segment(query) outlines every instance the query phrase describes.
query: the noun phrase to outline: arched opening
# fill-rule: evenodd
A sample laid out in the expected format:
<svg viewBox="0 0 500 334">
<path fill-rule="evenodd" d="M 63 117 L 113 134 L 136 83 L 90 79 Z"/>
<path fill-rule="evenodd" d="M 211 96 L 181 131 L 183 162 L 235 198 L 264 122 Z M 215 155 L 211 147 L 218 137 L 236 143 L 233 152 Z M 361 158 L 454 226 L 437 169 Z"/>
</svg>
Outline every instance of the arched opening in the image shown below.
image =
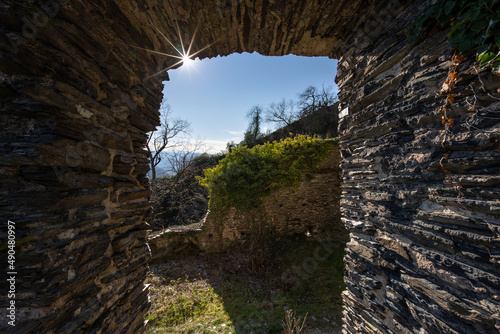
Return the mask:
<svg viewBox="0 0 500 334">
<path fill-rule="evenodd" d="M 340 220 L 340 178 L 338 146 L 335 145 L 336 152 L 317 170 L 303 179 L 300 186 L 292 187 L 280 192 L 273 191 L 259 215 L 258 221 L 249 221 L 248 217 L 234 216 L 227 220 L 215 217 L 212 211 L 207 218 L 207 190 L 199 185 L 194 176 L 203 176 L 202 168 L 216 167 L 208 164 L 211 159 L 200 155 L 179 172 L 161 178 L 161 169 L 168 170 L 167 163 L 158 165 L 157 179 L 151 181 L 153 194 L 153 218 L 150 222 L 152 231 L 149 242 L 153 258 L 146 283 L 151 284 L 150 291 L 152 306 L 147 316 L 149 332 L 173 331 L 260 332 L 279 331 L 285 318 L 285 310 L 292 310 L 302 317 L 308 313 L 308 328 L 320 328 L 324 332 L 338 331 L 341 326 L 341 297 L 343 264 L 342 260 L 347 234 Z M 200 123 L 211 130 L 206 138 L 212 145 L 223 139 L 218 148 L 209 148 L 217 160 L 230 142 L 240 143 L 248 126 L 247 112 L 255 106 L 262 110 L 261 135 L 264 144 L 265 128 L 274 124 L 264 121 L 271 105 L 282 100 L 293 101 L 296 106 L 294 118 L 299 118 L 298 95 L 311 86 L 315 87 L 311 110 L 302 111 L 310 117 L 295 122 L 293 127 L 275 133 L 269 132 L 269 141 L 290 137 L 289 133 L 314 135 L 332 139 L 336 134 L 338 123 L 338 110 L 333 99 L 325 110 L 319 108 L 320 101 L 314 101 L 323 89 L 333 82 L 336 62 L 328 58 L 268 57 L 252 54 L 237 55 L 198 61 L 190 67 L 169 71 L 170 80 L 164 83 L 164 103 L 168 102 L 174 112 L 192 122 L 195 129 L 197 120 L 188 117 L 200 117 Z M 224 224 L 223 234 L 213 226 Z M 197 107 L 202 112 L 198 115 L 194 112 Z M 232 123 L 231 117 L 240 121 Z M 200 211 L 203 203 L 205 211 Z"/>
<path fill-rule="evenodd" d="M 270 55 L 296 54 L 328 56 L 335 41 L 328 26 L 320 23 L 335 16 L 336 9 L 321 17 L 328 5 L 300 3 L 300 13 L 292 4 L 277 4 L 266 1 L 249 6 L 241 1 L 192 2 L 180 1 L 153 1 L 146 3 L 127 3 L 112 1 L 101 4 L 59 1 L 41 4 L 8 4 L 2 15 L 2 62 L 2 122 L 7 124 L 4 140 L 8 168 L 1 171 L 8 177 L 2 187 L 10 192 L 4 208 L 8 219 L 18 224 L 19 282 L 26 294 L 17 301 L 17 320 L 21 331 L 73 330 L 138 331 L 143 327 L 143 315 L 148 307 L 148 292 L 143 286 L 149 252 L 146 244 L 149 212 L 147 171 L 148 163 L 144 150 L 145 134 L 157 125 L 164 69 L 176 63 L 161 55 L 143 49 L 161 52 L 171 47 L 164 37 L 178 44 L 177 36 L 196 36 L 192 49 L 200 50 L 211 45 L 198 55 L 202 58 L 247 51 Z"/>
<path fill-rule="evenodd" d="M 337 99 L 334 78 L 337 62 L 326 57 L 300 57 L 291 55 L 283 57 L 270 57 L 247 53 L 196 61 L 190 66 L 183 66 L 175 70 L 169 70 L 169 81 L 164 81 L 163 99 L 160 111 L 168 113 L 170 121 L 159 127 L 152 136 L 157 138 L 164 129 L 172 129 L 181 120 L 189 125 L 188 134 L 182 133 L 178 134 L 170 130 L 174 137 L 164 136 L 152 145 L 150 139 L 151 152 L 155 151 L 155 146 L 163 150 L 160 154 L 160 159 L 151 159 L 155 164 L 155 177 L 168 177 L 168 186 L 163 186 L 173 190 L 157 199 L 166 205 L 155 209 L 150 223 L 154 232 L 160 227 L 167 228 L 173 225 L 182 225 L 200 220 L 205 215 L 208 198 L 193 176 L 203 176 L 201 165 L 207 168 L 212 165 L 206 165 L 212 158 L 220 159 L 227 150 L 229 145 L 236 145 L 242 142 L 250 121 L 247 115 L 254 108 L 258 108 L 261 115 L 259 122 L 259 136 L 268 135 L 279 128 L 284 127 L 322 107 L 328 105 L 329 110 L 318 111 L 307 120 L 279 132 L 286 136 L 290 133 L 331 138 L 337 137 L 337 107 L 333 105 Z M 201 170 L 189 169 L 186 177 L 172 177 L 190 164 L 193 159 L 203 154 L 218 155 L 211 157 L 200 157 L 196 161 Z M 192 191 L 183 191 L 176 186 L 188 186 Z M 191 212 L 196 212 L 192 217 L 186 217 Z M 275 136 L 268 141 L 281 139 Z M 178 203 L 171 207 L 169 202 Z M 149 178 L 154 179 L 152 171 Z M 154 191 L 152 199 L 156 199 Z"/>
<path fill-rule="evenodd" d="M 467 332 L 490 333 L 498 329 L 498 257 L 494 248 L 498 235 L 498 116 L 498 76 L 474 67 L 475 56 L 471 53 L 459 62 L 454 109 L 455 125 L 444 129 L 439 107 L 443 97 L 434 93 L 445 83 L 453 54 L 446 44 L 447 27 L 436 27 L 414 43 L 409 43 L 404 32 L 425 4 L 419 1 L 254 1 L 226 0 L 206 1 L 168 0 L 164 1 L 55 1 L 3 3 L 0 13 L 0 46 L 1 144 L 2 241 L 15 234 L 15 245 L 4 240 L 0 249 L 16 252 L 15 263 L 9 263 L 9 288 L 16 296 L 7 297 L 9 322 L 14 321 L 18 332 L 141 332 L 149 295 L 143 285 L 149 253 L 146 242 L 149 210 L 145 134 L 158 124 L 162 71 L 175 63 L 144 50 L 165 50 L 179 35 L 196 36 L 193 46 L 202 58 L 247 51 L 270 55 L 327 56 L 340 59 L 337 80 L 342 111 L 340 124 L 343 178 L 342 217 L 351 235 L 346 257 L 344 330 L 349 333 L 370 332 Z"/>
</svg>

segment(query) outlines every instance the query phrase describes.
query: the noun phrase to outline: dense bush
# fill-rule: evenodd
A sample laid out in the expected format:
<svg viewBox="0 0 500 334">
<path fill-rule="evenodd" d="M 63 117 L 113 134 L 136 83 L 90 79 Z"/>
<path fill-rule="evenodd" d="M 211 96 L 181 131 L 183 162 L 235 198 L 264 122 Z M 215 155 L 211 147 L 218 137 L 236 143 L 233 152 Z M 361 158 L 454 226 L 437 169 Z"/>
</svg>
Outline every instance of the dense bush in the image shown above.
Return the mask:
<svg viewBox="0 0 500 334">
<path fill-rule="evenodd" d="M 326 157 L 334 148 L 335 140 L 312 138 L 308 136 L 300 135 L 294 138 L 287 138 L 278 142 L 267 143 L 250 148 L 243 146 L 235 149 L 219 162 L 218 166 L 206 169 L 203 177 L 197 177 L 200 183 L 209 190 L 209 208 L 214 214 L 224 216 L 230 207 L 234 207 L 239 212 L 248 211 L 261 205 L 263 198 L 275 188 L 298 185 L 303 175 L 308 172 L 312 172 L 318 163 Z"/>
</svg>

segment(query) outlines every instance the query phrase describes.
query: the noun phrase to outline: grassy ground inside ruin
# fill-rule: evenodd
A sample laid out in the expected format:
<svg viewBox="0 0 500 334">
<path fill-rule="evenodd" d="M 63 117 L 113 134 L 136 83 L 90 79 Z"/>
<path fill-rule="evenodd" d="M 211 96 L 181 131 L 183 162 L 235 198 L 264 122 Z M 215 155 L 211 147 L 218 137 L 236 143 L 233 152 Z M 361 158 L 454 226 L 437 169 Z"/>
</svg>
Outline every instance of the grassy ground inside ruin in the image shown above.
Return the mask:
<svg viewBox="0 0 500 334">
<path fill-rule="evenodd" d="M 290 309 L 295 311 L 298 317 L 303 317 L 307 314 L 306 327 L 308 333 L 340 333 L 342 304 L 340 293 L 344 290 L 343 275 L 343 267 L 344 245 L 319 243 L 315 241 L 287 241 L 274 245 L 263 254 L 246 255 L 242 253 L 209 254 L 179 258 L 151 266 L 147 281 L 150 285 L 152 307 L 146 318 L 148 322 L 148 333 L 281 333 L 285 310 Z"/>
</svg>

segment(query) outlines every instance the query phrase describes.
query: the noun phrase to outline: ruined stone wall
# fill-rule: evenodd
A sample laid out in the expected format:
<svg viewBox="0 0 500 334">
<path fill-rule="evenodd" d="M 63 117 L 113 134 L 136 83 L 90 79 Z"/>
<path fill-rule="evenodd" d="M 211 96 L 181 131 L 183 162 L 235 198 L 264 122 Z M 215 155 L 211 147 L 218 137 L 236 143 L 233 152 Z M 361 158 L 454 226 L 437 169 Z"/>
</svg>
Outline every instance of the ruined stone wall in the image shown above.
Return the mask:
<svg viewBox="0 0 500 334">
<path fill-rule="evenodd" d="M 192 47 L 204 58 L 246 51 L 272 55 L 292 54 L 314 56 L 330 56 L 339 59 L 338 78 L 343 118 L 340 125 L 343 179 L 342 215 L 351 237 L 346 258 L 345 331 L 349 333 L 498 333 L 499 305 L 499 164 L 499 79 L 486 70 L 475 73 L 472 54 L 460 65 L 455 107 L 450 112 L 456 123 L 446 134 L 437 108 L 444 99 L 438 92 L 447 75 L 452 53 L 446 45 L 446 31 L 435 30 L 415 44 L 407 43 L 405 30 L 425 1 L 309 1 L 228 0 L 202 1 L 179 0 L 35 1 L 4 0 L 0 2 L 0 179 L 1 261 L 6 261 L 8 220 L 16 223 L 16 333 L 137 332 L 143 331 L 143 316 L 148 306 L 147 290 L 143 286 L 149 254 L 147 246 L 148 188 L 145 134 L 158 124 L 158 109 L 161 98 L 162 69 L 175 65 L 175 60 L 143 49 L 173 53 L 164 36 L 176 45 L 197 33 Z M 5 331 L 7 294 L 0 294 L 0 330 Z M 8 291 L 4 270 L 1 291 Z"/>
<path fill-rule="evenodd" d="M 328 238 L 335 241 L 345 242 L 347 237 L 346 231 L 340 220 L 340 172 L 339 168 L 340 158 L 339 150 L 335 149 L 327 158 L 318 165 L 318 170 L 311 174 L 305 176 L 298 188 L 291 187 L 277 190 L 264 199 L 262 209 L 250 214 L 236 214 L 234 210 L 230 210 L 228 216 L 222 220 L 209 213 L 200 232 L 197 236 L 197 244 L 203 251 L 221 251 L 248 241 L 252 234 L 260 230 L 278 235 L 303 235 L 307 233 L 314 237 Z"/>
<path fill-rule="evenodd" d="M 175 65 L 177 60 L 157 53 L 176 54 L 169 42 L 177 46 L 195 36 L 192 50 L 198 51 L 210 46 L 197 55 L 202 58 L 247 51 L 272 55 L 295 54 L 327 56 L 350 23 L 341 12 L 361 7 L 361 1 L 343 1 L 344 6 L 300 0 L 289 2 L 261 0 L 257 1 L 113 0 L 100 1 L 66 0 L 29 1 L 1 0 L 0 5 L 0 210 L 1 269 L 6 265 L 8 221 L 15 223 L 16 257 L 15 299 L 7 297 L 6 271 L 2 271 L 0 302 L 0 330 L 21 333 L 81 332 L 138 333 L 144 330 L 143 319 L 148 306 L 148 292 L 144 285 L 149 255 L 147 240 L 149 205 L 148 163 L 145 149 L 146 133 L 159 124 L 158 108 L 162 98 L 162 80 L 167 79 L 164 70 Z M 15 301 L 15 328 L 7 324 L 6 307 L 11 301 Z M 333 31 L 332 23 L 342 28 L 342 33 Z"/>
<path fill-rule="evenodd" d="M 318 165 L 318 169 L 313 173 L 306 175 L 297 188 L 291 187 L 276 190 L 264 199 L 262 209 L 249 215 L 245 214 L 236 215 L 234 210 L 230 210 L 228 216 L 222 220 L 209 213 L 205 218 L 201 229 L 186 231 L 182 229 L 176 230 L 169 230 L 150 239 L 149 244 L 152 250 L 153 260 L 168 257 L 168 252 L 179 253 L 190 250 L 194 248 L 204 252 L 218 252 L 242 245 L 250 239 L 252 235 L 261 231 L 265 233 L 275 233 L 276 237 L 308 234 L 312 237 L 317 237 L 334 241 L 347 242 L 347 232 L 340 218 L 340 154 L 338 147 Z"/>
<path fill-rule="evenodd" d="M 182 256 L 197 255 L 202 251 L 199 246 L 199 236 L 202 232 L 202 228 L 186 228 L 180 229 L 170 228 L 156 235 L 150 237 L 148 241 L 151 251 L 152 258 L 151 263 L 159 263 Z"/>
<path fill-rule="evenodd" d="M 363 50 L 345 49 L 339 61 L 337 80 L 340 90 L 341 112 L 340 131 L 343 175 L 342 218 L 350 232 L 350 241 L 347 247 L 344 301 L 344 331 L 351 333 L 497 333 L 500 329 L 500 121 L 500 77 L 474 66 L 475 55 L 469 52 L 458 68 L 458 82 L 453 91 L 456 100 L 447 110 L 447 116 L 454 119 L 454 126 L 448 130 L 442 122 L 443 111 L 439 109 L 447 97 L 442 88 L 452 64 L 453 51 L 447 46 L 447 31 L 436 28 L 414 44 L 408 44 L 404 34 L 404 27 L 415 18 L 419 6 L 411 5 L 406 12 L 396 12 L 375 40 L 368 38 Z M 377 27 L 365 28 L 381 15 L 391 15 L 391 11 L 375 11 L 358 27 L 359 31 L 376 31 Z M 350 41 L 354 44 L 362 42 L 362 35 Z"/>
<path fill-rule="evenodd" d="M 38 4 L 19 1 L 1 5 L 2 44 L 0 66 L 1 123 L 0 150 L 2 280 L 0 331 L 11 333 L 76 333 L 80 332 L 137 333 L 143 329 L 143 316 L 148 307 L 148 291 L 143 284 L 150 255 L 147 245 L 147 217 L 150 211 L 148 181 L 145 175 L 149 169 L 145 149 L 145 132 L 152 130 L 158 123 L 158 108 L 161 101 L 161 82 L 157 79 L 144 83 L 145 74 L 150 72 L 145 61 L 139 61 L 136 56 L 112 46 L 130 37 L 126 31 L 110 29 L 108 22 L 94 18 L 92 6 L 75 2 L 66 5 L 41 8 Z M 15 223 L 15 265 L 15 298 L 7 298 L 5 280 L 7 220 Z M 7 324 L 6 306 L 15 300 L 15 328 Z"/>
</svg>

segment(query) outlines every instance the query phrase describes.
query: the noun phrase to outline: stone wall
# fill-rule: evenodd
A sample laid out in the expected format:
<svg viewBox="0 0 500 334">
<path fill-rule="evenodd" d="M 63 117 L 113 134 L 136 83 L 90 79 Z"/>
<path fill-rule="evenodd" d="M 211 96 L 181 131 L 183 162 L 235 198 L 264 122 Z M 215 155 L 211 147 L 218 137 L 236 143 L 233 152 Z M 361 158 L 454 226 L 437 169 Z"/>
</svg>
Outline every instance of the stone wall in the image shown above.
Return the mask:
<svg viewBox="0 0 500 334">
<path fill-rule="evenodd" d="M 343 177 L 342 218 L 350 232 L 350 241 L 347 248 L 345 281 L 348 288 L 344 295 L 344 330 L 350 333 L 498 333 L 500 329 L 500 127 L 500 77 L 492 74 L 490 70 L 478 70 L 474 63 L 475 55 L 469 52 L 457 69 L 458 81 L 453 91 L 455 102 L 447 108 L 447 116 L 454 119 L 454 126 L 448 129 L 442 124 L 443 111 L 439 109 L 448 96 L 442 89 L 452 63 L 453 51 L 447 45 L 447 32 L 436 28 L 414 44 L 409 44 L 401 31 L 418 14 L 418 7 L 400 14 L 386 26 L 381 38 L 367 42 L 365 50 L 349 50 L 340 58 L 337 79 L 339 85 L 342 116 L 340 127 Z"/>
<path fill-rule="evenodd" d="M 140 333 L 144 327 L 144 315 L 149 306 L 148 291 L 144 284 L 150 252 L 148 248 L 149 182 L 145 175 L 149 169 L 145 149 L 146 133 L 157 126 L 162 85 L 160 79 L 144 80 L 161 65 L 145 54 L 143 60 L 131 49 L 122 46 L 144 38 L 127 29 L 128 19 L 111 0 L 102 4 L 74 1 L 45 2 L 2 1 L 0 8 L 0 94 L 1 98 L 0 113 L 0 201 L 2 281 L 0 300 L 0 333 Z M 15 298 L 8 298 L 5 275 L 7 220 L 15 222 Z M 7 324 L 6 306 L 15 301 L 15 328 Z"/>
<path fill-rule="evenodd" d="M 279 189 L 264 199 L 262 208 L 250 215 L 236 215 L 234 209 L 230 211 L 227 218 L 221 221 L 209 213 L 198 238 L 198 244 L 201 249 L 207 251 L 221 251 L 249 240 L 250 236 L 258 230 L 273 232 L 277 235 L 302 235 L 306 234 L 316 237 L 328 238 L 335 241 L 346 241 L 347 237 L 346 231 L 340 220 L 340 172 L 339 168 L 340 158 L 339 150 L 335 149 L 327 158 L 318 165 L 318 170 L 311 174 L 305 176 L 298 188 L 287 188 Z"/>
<path fill-rule="evenodd" d="M 331 29 L 332 21 L 344 28 L 341 12 L 360 5 L 359 0 L 342 7 L 302 0 L 290 2 L 259 1 L 111 0 L 107 1 L 59 0 L 35 1 L 6 0 L 0 3 L 0 186 L 0 237 L 3 262 L 7 249 L 7 226 L 9 220 L 16 224 L 16 299 L 0 294 L 0 329 L 21 333 L 54 332 L 73 333 L 77 332 L 138 333 L 144 330 L 143 317 L 148 308 L 148 292 L 144 285 L 150 253 L 147 244 L 147 222 L 150 212 L 147 156 L 144 147 L 147 133 L 159 124 L 158 108 L 162 98 L 162 80 L 169 78 L 163 70 L 176 65 L 177 60 L 154 52 L 175 53 L 168 41 L 176 45 L 195 36 L 193 51 L 211 45 L 197 56 L 204 58 L 246 51 L 272 55 L 295 54 L 327 56 L 337 40 Z M 16 328 L 8 327 L 5 306 L 15 300 Z M 1 291 L 9 291 L 2 271 Z"/>
<path fill-rule="evenodd" d="M 151 263 L 160 263 L 167 260 L 181 256 L 196 255 L 202 251 L 199 246 L 199 236 L 202 232 L 201 228 L 178 229 L 170 228 L 156 235 L 150 237 L 148 243 L 150 247 L 152 256 Z"/>
<path fill-rule="evenodd" d="M 146 50 L 173 53 L 165 36 L 176 44 L 195 35 L 194 51 L 210 46 L 197 56 L 204 58 L 246 51 L 272 55 L 330 56 L 339 59 L 338 79 L 343 118 L 340 125 L 343 177 L 342 216 L 351 236 L 346 259 L 345 331 L 349 333 L 498 333 L 499 303 L 499 126 L 499 79 L 485 70 L 475 73 L 472 53 L 459 68 L 459 81 L 455 90 L 456 104 L 449 113 L 456 121 L 451 131 L 443 132 L 440 89 L 447 75 L 452 53 L 446 44 L 446 30 L 435 29 L 415 44 L 408 44 L 404 30 L 421 8 L 424 1 L 393 0 L 381 2 L 362 0 L 316 1 L 223 0 L 207 1 L 177 0 L 92 1 L 72 0 L 23 1 L 11 0 L 0 3 L 0 197 L 1 242 L 2 258 L 6 260 L 8 219 L 16 224 L 16 333 L 143 332 L 143 316 L 148 307 L 148 293 L 143 284 L 147 269 L 148 188 L 145 134 L 156 126 L 165 68 L 176 65 L 174 60 Z M 1 293 L 0 329 L 5 331 L 7 296 Z M 2 279 L 2 291 L 9 290 Z"/>
<path fill-rule="evenodd" d="M 312 238 L 318 237 L 329 240 L 343 242 L 347 242 L 347 232 L 340 218 L 340 152 L 337 148 L 321 162 L 315 172 L 305 176 L 303 180 L 297 188 L 293 187 L 278 189 L 264 199 L 262 209 L 252 215 L 236 215 L 234 210 L 230 210 L 228 217 L 221 221 L 212 214 L 208 213 L 201 228 L 189 231 L 177 230 L 169 230 L 150 239 L 149 244 L 152 250 L 153 260 L 168 257 L 168 253 L 181 253 L 188 250 L 196 249 L 203 252 L 218 252 L 242 245 L 249 241 L 252 235 L 261 231 L 275 235 L 277 239 L 282 236 L 308 235 Z"/>
</svg>

